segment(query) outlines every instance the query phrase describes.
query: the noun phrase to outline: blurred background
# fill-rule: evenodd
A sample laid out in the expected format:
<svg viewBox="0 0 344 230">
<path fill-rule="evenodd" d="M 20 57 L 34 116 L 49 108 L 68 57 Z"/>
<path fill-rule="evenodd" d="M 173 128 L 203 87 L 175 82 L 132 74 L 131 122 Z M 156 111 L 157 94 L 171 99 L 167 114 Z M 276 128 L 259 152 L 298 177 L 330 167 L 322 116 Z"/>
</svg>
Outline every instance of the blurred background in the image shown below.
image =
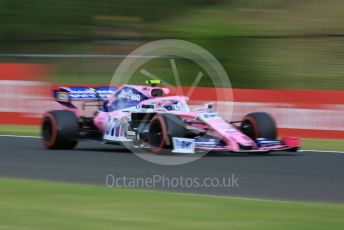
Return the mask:
<svg viewBox="0 0 344 230">
<path fill-rule="evenodd" d="M 205 48 L 217 58 L 227 71 L 234 89 L 234 112 L 233 119 L 239 119 L 246 113 L 254 111 L 265 111 L 271 113 L 276 119 L 279 125 L 281 135 L 317 138 L 344 139 L 344 90 L 344 23 L 343 14 L 344 2 L 339 0 L 307 0 L 301 1 L 287 0 L 151 0 L 8 0 L 0 0 L 0 125 L 34 125 L 27 133 L 38 135 L 38 126 L 43 113 L 52 107 L 51 87 L 65 85 L 108 85 L 118 65 L 131 51 L 148 42 L 163 39 L 180 39 L 192 42 Z M 147 63 L 146 70 L 175 85 L 170 63 L 167 59 L 161 58 Z M 176 63 L 183 86 L 191 86 L 200 68 L 190 61 L 178 59 Z M 0 133 L 20 133 L 23 127 L 0 126 Z M 143 84 L 147 77 L 138 72 L 130 79 L 130 83 Z M 204 76 L 198 86 L 212 87 L 213 85 L 208 76 Z M 232 102 L 218 100 L 217 104 L 225 111 Z M 197 95 L 210 96 L 209 88 Z"/>
<path fill-rule="evenodd" d="M 311 229 L 344 229 L 343 216 L 343 154 L 328 153 L 328 151 L 344 151 L 344 0 L 0 0 L 0 140 L 1 146 L 0 163 L 0 229 L 111 229 L 115 227 L 123 229 Z M 41 136 L 42 113 L 55 108 L 51 88 L 73 85 L 91 87 L 95 85 L 108 85 L 117 67 L 129 53 L 142 45 L 160 39 L 180 39 L 192 42 L 206 49 L 218 59 L 228 73 L 233 89 L 234 101 L 214 97 L 214 90 L 208 76 L 204 76 L 191 99 L 209 101 L 225 112 L 234 107 L 233 116 L 225 119 L 241 120 L 246 113 L 261 111 L 271 113 L 277 122 L 279 135 L 301 137 L 302 149 L 317 151 L 267 156 L 250 155 L 226 158 L 213 157 L 204 159 L 197 164 L 166 168 L 141 161 L 135 157 L 109 147 L 98 147 L 91 143 L 82 143 L 75 152 L 54 151 L 47 153 L 38 139 L 5 136 Z M 148 192 L 131 189 L 111 189 L 79 184 L 88 183 L 104 184 L 106 175 L 124 176 L 150 179 L 151 173 L 165 176 L 200 176 L 234 175 L 238 172 L 240 188 L 236 194 L 252 198 L 244 199 L 221 197 Z M 183 87 L 191 86 L 199 71 L 194 63 L 177 58 L 176 62 Z M 173 76 L 168 59 L 159 59 L 147 65 L 147 70 L 172 84 Z M 26 181 L 6 179 L 2 177 L 18 177 L 70 182 L 77 184 L 56 184 L 45 181 Z M 314 199 L 315 204 L 272 201 L 279 198 L 294 199 L 305 201 Z M 142 84 L 148 78 L 137 72 L 130 82 Z M 259 197 L 270 200 L 258 200 L 254 197 Z M 174 190 L 192 192 L 196 190 Z"/>
<path fill-rule="evenodd" d="M 322 1 L 318 0 L 297 1 L 293 0 L 263 0 L 259 1 L 247 0 L 118 0 L 0 0 L 0 63 L 27 63 L 52 64 L 54 70 L 49 73 L 49 81 L 59 84 L 69 84 L 108 83 L 119 62 L 124 58 L 120 55 L 126 55 L 139 46 L 153 40 L 171 38 L 184 39 L 195 43 L 207 49 L 220 60 L 231 77 L 233 87 L 238 88 L 342 89 L 344 85 L 344 68 L 343 64 L 344 50 L 343 38 L 344 34 L 343 12 L 344 2 L 339 0 Z M 136 78 L 132 81 L 143 81 Z"/>
</svg>

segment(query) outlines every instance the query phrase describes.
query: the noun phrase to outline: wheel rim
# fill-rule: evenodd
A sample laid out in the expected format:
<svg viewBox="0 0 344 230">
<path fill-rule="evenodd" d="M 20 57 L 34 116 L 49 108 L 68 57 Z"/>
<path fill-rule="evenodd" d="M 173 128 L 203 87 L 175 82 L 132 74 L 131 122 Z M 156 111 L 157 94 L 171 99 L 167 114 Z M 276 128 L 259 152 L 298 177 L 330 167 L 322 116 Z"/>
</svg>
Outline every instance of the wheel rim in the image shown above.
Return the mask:
<svg viewBox="0 0 344 230">
<path fill-rule="evenodd" d="M 252 139 L 255 139 L 256 137 L 256 135 L 254 127 L 251 122 L 246 120 L 247 121 L 243 121 L 241 126 L 241 130 L 244 134 Z"/>
<path fill-rule="evenodd" d="M 155 147 L 161 147 L 161 146 L 163 139 L 163 131 L 161 126 L 158 122 L 154 122 L 151 127 L 149 131 L 150 131 L 150 144 Z"/>
</svg>

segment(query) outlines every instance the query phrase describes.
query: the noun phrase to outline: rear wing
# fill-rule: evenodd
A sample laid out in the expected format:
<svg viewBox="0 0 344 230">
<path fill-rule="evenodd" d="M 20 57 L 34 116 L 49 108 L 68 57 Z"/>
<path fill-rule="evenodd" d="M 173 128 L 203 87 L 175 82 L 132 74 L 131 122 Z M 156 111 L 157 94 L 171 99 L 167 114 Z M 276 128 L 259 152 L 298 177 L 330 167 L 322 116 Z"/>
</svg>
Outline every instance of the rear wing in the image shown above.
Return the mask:
<svg viewBox="0 0 344 230">
<path fill-rule="evenodd" d="M 57 102 L 65 106 L 74 108 L 75 107 L 72 103 L 72 101 L 77 101 L 81 102 L 94 101 L 103 102 L 107 100 L 109 95 L 110 95 L 114 94 L 117 90 L 118 89 L 114 87 L 103 86 L 99 87 L 95 87 L 93 88 L 85 87 L 61 87 L 58 89 L 54 89 L 53 92 L 53 96 Z"/>
<path fill-rule="evenodd" d="M 118 88 L 112 87 L 103 86 L 101 87 L 90 88 L 86 87 L 60 87 L 59 89 L 53 90 L 53 95 L 56 101 L 59 102 L 83 101 L 93 101 L 100 100 L 104 101 L 108 99 L 108 96 L 116 92 Z"/>
</svg>

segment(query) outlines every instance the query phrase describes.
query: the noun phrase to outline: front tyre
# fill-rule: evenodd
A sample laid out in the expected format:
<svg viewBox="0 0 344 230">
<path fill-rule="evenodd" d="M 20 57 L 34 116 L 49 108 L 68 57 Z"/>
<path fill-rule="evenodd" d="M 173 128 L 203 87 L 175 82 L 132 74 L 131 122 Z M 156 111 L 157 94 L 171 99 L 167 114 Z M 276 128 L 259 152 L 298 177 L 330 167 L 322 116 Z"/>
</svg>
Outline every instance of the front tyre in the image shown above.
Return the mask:
<svg viewBox="0 0 344 230">
<path fill-rule="evenodd" d="M 276 124 L 273 118 L 270 114 L 263 112 L 254 112 L 256 113 L 251 113 L 246 115 L 243 119 L 243 121 L 241 125 L 241 131 L 246 135 L 252 139 L 263 138 L 276 139 L 277 137 L 277 129 Z"/>
<path fill-rule="evenodd" d="M 185 125 L 182 119 L 176 115 L 172 114 L 157 114 L 152 120 L 149 127 L 148 139 L 152 152 L 157 153 L 162 153 L 165 151 L 169 151 L 173 149 L 173 137 L 185 137 L 186 130 L 185 129 Z"/>
<path fill-rule="evenodd" d="M 79 126 L 78 119 L 74 113 L 70 111 L 64 110 L 54 110 L 48 112 L 44 114 L 42 124 L 42 137 L 45 148 L 50 149 L 72 149 L 76 146 L 78 142 L 79 132 Z"/>
</svg>

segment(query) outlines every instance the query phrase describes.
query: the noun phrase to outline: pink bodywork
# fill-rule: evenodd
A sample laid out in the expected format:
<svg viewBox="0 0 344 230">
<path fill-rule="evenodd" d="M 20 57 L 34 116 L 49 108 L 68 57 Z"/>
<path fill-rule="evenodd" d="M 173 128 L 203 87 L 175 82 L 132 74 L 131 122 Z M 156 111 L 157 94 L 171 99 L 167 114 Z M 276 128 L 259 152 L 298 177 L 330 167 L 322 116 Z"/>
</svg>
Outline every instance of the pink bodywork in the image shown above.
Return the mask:
<svg viewBox="0 0 344 230">
<path fill-rule="evenodd" d="M 291 137 L 286 137 L 282 138 L 283 145 L 277 145 L 269 147 L 262 147 L 258 149 L 255 142 L 244 134 L 236 127 L 220 117 L 216 117 L 212 119 L 202 120 L 200 116 L 207 112 L 203 111 L 194 111 L 190 110 L 187 104 L 188 98 L 182 96 L 165 96 L 152 98 L 151 93 L 152 89 L 158 88 L 163 90 L 165 95 L 169 94 L 169 90 L 166 88 L 143 86 L 130 85 L 130 87 L 135 89 L 147 96 L 149 99 L 139 102 L 138 106 L 145 104 L 152 104 L 160 102 L 164 100 L 175 100 L 182 104 L 187 109 L 182 111 L 157 111 L 161 113 L 169 113 L 176 114 L 183 119 L 203 121 L 205 124 L 196 123 L 191 125 L 194 127 L 199 128 L 206 126 L 211 128 L 207 133 L 208 134 L 222 140 L 226 143 L 225 147 L 210 148 L 204 147 L 198 149 L 205 150 L 232 151 L 240 151 L 240 147 L 239 144 L 243 146 L 252 146 L 252 150 L 260 151 L 279 150 L 285 150 L 301 146 L 299 138 Z M 106 122 L 109 116 L 112 118 L 116 117 L 119 118 L 125 118 L 129 119 L 131 114 L 127 109 L 121 109 L 121 110 L 110 112 L 105 112 L 99 111 L 97 115 L 94 118 L 94 125 L 102 132 L 104 132 Z M 72 109 L 64 107 L 64 108 L 74 112 L 79 117 L 81 112 L 77 109 Z M 114 95 L 109 95 L 109 101 L 115 100 Z"/>
</svg>

